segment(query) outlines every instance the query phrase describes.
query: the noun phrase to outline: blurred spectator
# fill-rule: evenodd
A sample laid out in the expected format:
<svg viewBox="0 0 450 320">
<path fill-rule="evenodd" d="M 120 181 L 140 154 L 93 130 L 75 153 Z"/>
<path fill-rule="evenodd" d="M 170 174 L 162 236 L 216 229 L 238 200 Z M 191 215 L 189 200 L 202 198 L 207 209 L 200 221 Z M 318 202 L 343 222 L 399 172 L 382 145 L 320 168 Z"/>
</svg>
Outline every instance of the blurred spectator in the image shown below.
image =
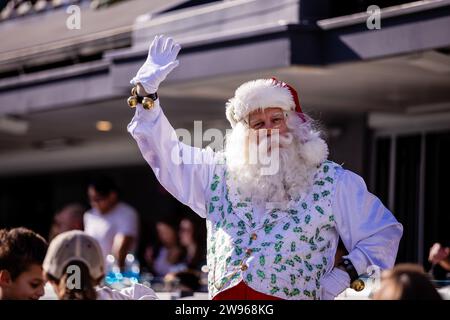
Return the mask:
<svg viewBox="0 0 450 320">
<path fill-rule="evenodd" d="M 154 246 L 150 245 L 145 249 L 144 257 L 147 265 L 153 275 L 158 277 L 162 277 L 171 272 L 175 272 L 186 268 L 186 265 L 182 263 L 183 259 L 183 251 L 179 243 L 177 225 L 177 218 L 168 217 L 162 220 L 159 220 L 156 224 L 157 240 Z"/>
<path fill-rule="evenodd" d="M 43 277 L 42 265 L 47 249 L 47 243 L 44 238 L 32 231 L 25 228 L 16 228 L 9 230 L 4 229 L 0 230 L 0 300 L 36 300 L 44 295 L 44 289 L 45 281 Z"/>
<path fill-rule="evenodd" d="M 186 252 L 185 260 L 188 269 L 199 271 L 201 270 L 202 266 L 206 265 L 206 228 L 204 220 L 199 218 L 195 215 L 191 215 L 182 219 L 180 223 L 179 231 L 179 235 L 180 243 L 184 248 Z"/>
<path fill-rule="evenodd" d="M 137 212 L 129 205 L 119 200 L 119 192 L 118 188 L 110 178 L 102 176 L 91 181 L 88 187 L 88 196 L 92 208 L 85 213 L 84 218 L 84 222 L 85 232 L 95 238 L 99 243 L 102 249 L 105 259 L 108 254 L 112 254 L 116 259 L 120 268 L 124 268 L 126 255 L 129 253 L 134 253 L 137 248 L 139 224 Z"/>
<path fill-rule="evenodd" d="M 435 243 L 431 248 L 429 254 L 429 261 L 433 264 L 439 264 L 445 269 L 450 271 L 450 247 L 444 247 L 439 243 Z"/>
<path fill-rule="evenodd" d="M 430 249 L 428 261 L 432 263 L 432 267 L 430 272 L 435 279 L 440 279 L 445 280 L 449 278 L 450 274 L 450 247 L 444 247 L 439 243 L 435 243 Z"/>
<path fill-rule="evenodd" d="M 50 232 L 49 237 L 50 242 L 56 235 L 64 232 L 72 230 L 83 230 L 83 215 L 86 209 L 80 204 L 76 203 L 72 203 L 65 206 L 59 211 L 54 215 L 53 221 Z"/>
<path fill-rule="evenodd" d="M 373 298 L 376 300 L 442 300 L 442 298 L 424 271 L 422 266 L 414 264 L 405 263 L 396 265 L 392 270 L 387 270 L 382 273 L 380 288 L 374 294 Z"/>
<path fill-rule="evenodd" d="M 98 287 L 105 276 L 103 258 L 103 254 L 98 242 L 94 238 L 79 230 L 75 230 L 60 234 L 51 242 L 43 264 L 43 268 L 46 276 L 53 288 L 58 298 L 62 300 L 151 300 L 158 299 L 153 290 L 140 284 L 134 284 L 130 287 L 119 291 L 106 287 Z M 78 273 L 78 279 L 73 281 L 75 274 Z"/>
</svg>

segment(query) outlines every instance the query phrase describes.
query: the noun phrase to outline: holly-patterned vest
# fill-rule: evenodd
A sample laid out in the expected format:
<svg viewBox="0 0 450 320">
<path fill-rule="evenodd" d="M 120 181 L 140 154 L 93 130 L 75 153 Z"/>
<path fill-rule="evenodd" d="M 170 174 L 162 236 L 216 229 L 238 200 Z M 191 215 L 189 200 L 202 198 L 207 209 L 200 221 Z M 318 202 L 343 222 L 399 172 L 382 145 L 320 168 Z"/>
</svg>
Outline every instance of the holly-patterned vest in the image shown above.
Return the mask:
<svg viewBox="0 0 450 320">
<path fill-rule="evenodd" d="M 267 209 L 261 218 L 254 214 L 251 199 L 243 199 L 231 183 L 227 183 L 226 165 L 217 165 L 210 186 L 210 195 L 207 204 L 207 231 L 208 291 L 211 298 L 220 292 L 236 285 L 242 280 L 256 291 L 284 299 L 320 299 L 320 278 L 332 268 L 338 240 L 332 209 L 332 203 L 335 188 L 336 172 L 340 166 L 330 161 L 326 161 L 318 168 L 313 180 L 313 185 L 308 193 L 290 201 L 286 208 Z"/>
</svg>

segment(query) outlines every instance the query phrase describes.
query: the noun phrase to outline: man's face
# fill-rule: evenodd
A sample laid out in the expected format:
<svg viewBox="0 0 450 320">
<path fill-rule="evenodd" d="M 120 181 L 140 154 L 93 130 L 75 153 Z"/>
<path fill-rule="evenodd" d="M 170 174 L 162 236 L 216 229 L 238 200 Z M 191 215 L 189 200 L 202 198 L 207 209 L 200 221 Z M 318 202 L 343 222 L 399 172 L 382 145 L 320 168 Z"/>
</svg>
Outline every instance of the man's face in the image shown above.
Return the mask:
<svg viewBox="0 0 450 320">
<path fill-rule="evenodd" d="M 279 130 L 279 134 L 282 135 L 286 134 L 289 131 L 286 122 L 283 110 L 277 107 L 265 108 L 267 109 L 253 111 L 249 116 L 249 127 L 254 130 L 267 129 L 267 135 L 270 136 L 273 129 Z"/>
<path fill-rule="evenodd" d="M 78 221 L 70 211 L 71 210 L 65 209 L 67 210 L 63 210 L 54 216 L 53 226 L 57 234 L 72 230 L 81 230 L 82 228 L 81 221 Z"/>
<path fill-rule="evenodd" d="M 117 195 L 115 192 L 111 192 L 109 195 L 105 196 L 100 195 L 94 188 L 90 186 L 88 189 L 88 195 L 91 206 L 96 209 L 101 213 L 106 213 L 110 211 L 114 206 L 116 203 Z"/>
<path fill-rule="evenodd" d="M 36 300 L 45 294 L 44 288 L 45 284 L 45 280 L 43 276 L 43 270 L 41 266 L 37 264 L 34 264 L 29 267 L 27 271 L 21 273 L 16 279 L 12 280 L 8 274 L 2 274 L 1 284 L 2 290 L 3 298 L 9 300 Z M 7 272 L 6 270 L 1 272 Z"/>
</svg>

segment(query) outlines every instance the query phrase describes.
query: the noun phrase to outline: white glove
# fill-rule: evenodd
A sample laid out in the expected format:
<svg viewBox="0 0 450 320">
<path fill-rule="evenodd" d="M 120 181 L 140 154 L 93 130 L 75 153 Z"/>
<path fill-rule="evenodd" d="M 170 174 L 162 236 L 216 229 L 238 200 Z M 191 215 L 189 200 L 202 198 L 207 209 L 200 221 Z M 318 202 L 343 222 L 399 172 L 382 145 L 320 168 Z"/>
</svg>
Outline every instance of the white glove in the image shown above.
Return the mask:
<svg viewBox="0 0 450 320">
<path fill-rule="evenodd" d="M 174 68 L 178 66 L 179 62 L 176 58 L 181 48 L 179 44 L 174 42 L 170 37 L 166 38 L 162 35 L 157 35 L 154 39 L 149 48 L 148 58 L 138 71 L 136 75 L 130 82 L 133 85 L 141 84 L 147 93 L 154 93 L 157 91 L 160 84 Z"/>
<path fill-rule="evenodd" d="M 321 282 L 321 300 L 332 300 L 350 286 L 350 277 L 348 273 L 338 268 L 332 268 L 331 272 L 327 273 L 322 277 Z"/>
</svg>

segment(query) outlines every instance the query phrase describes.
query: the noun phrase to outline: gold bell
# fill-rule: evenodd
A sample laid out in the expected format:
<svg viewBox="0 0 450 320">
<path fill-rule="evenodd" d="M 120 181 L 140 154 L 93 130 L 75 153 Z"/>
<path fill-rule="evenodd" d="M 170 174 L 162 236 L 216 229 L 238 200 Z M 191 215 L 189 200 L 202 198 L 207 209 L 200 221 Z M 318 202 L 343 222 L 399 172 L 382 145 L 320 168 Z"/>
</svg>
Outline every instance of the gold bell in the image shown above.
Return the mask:
<svg viewBox="0 0 450 320">
<path fill-rule="evenodd" d="M 136 96 L 130 96 L 127 100 L 128 106 L 131 108 L 135 108 L 137 105 L 138 104 L 138 100 Z"/>
<path fill-rule="evenodd" d="M 151 109 L 154 105 L 154 101 L 150 98 L 148 97 L 144 97 L 142 100 L 142 104 L 143 108 L 147 110 Z"/>
<path fill-rule="evenodd" d="M 363 280 L 359 279 L 358 279 L 354 281 L 353 281 L 351 285 L 351 288 L 356 291 L 358 292 L 364 290 L 365 286 L 365 284 Z"/>
<path fill-rule="evenodd" d="M 132 97 L 133 96 L 137 96 L 137 90 L 136 86 L 134 87 L 132 87 L 131 92 Z"/>
</svg>

